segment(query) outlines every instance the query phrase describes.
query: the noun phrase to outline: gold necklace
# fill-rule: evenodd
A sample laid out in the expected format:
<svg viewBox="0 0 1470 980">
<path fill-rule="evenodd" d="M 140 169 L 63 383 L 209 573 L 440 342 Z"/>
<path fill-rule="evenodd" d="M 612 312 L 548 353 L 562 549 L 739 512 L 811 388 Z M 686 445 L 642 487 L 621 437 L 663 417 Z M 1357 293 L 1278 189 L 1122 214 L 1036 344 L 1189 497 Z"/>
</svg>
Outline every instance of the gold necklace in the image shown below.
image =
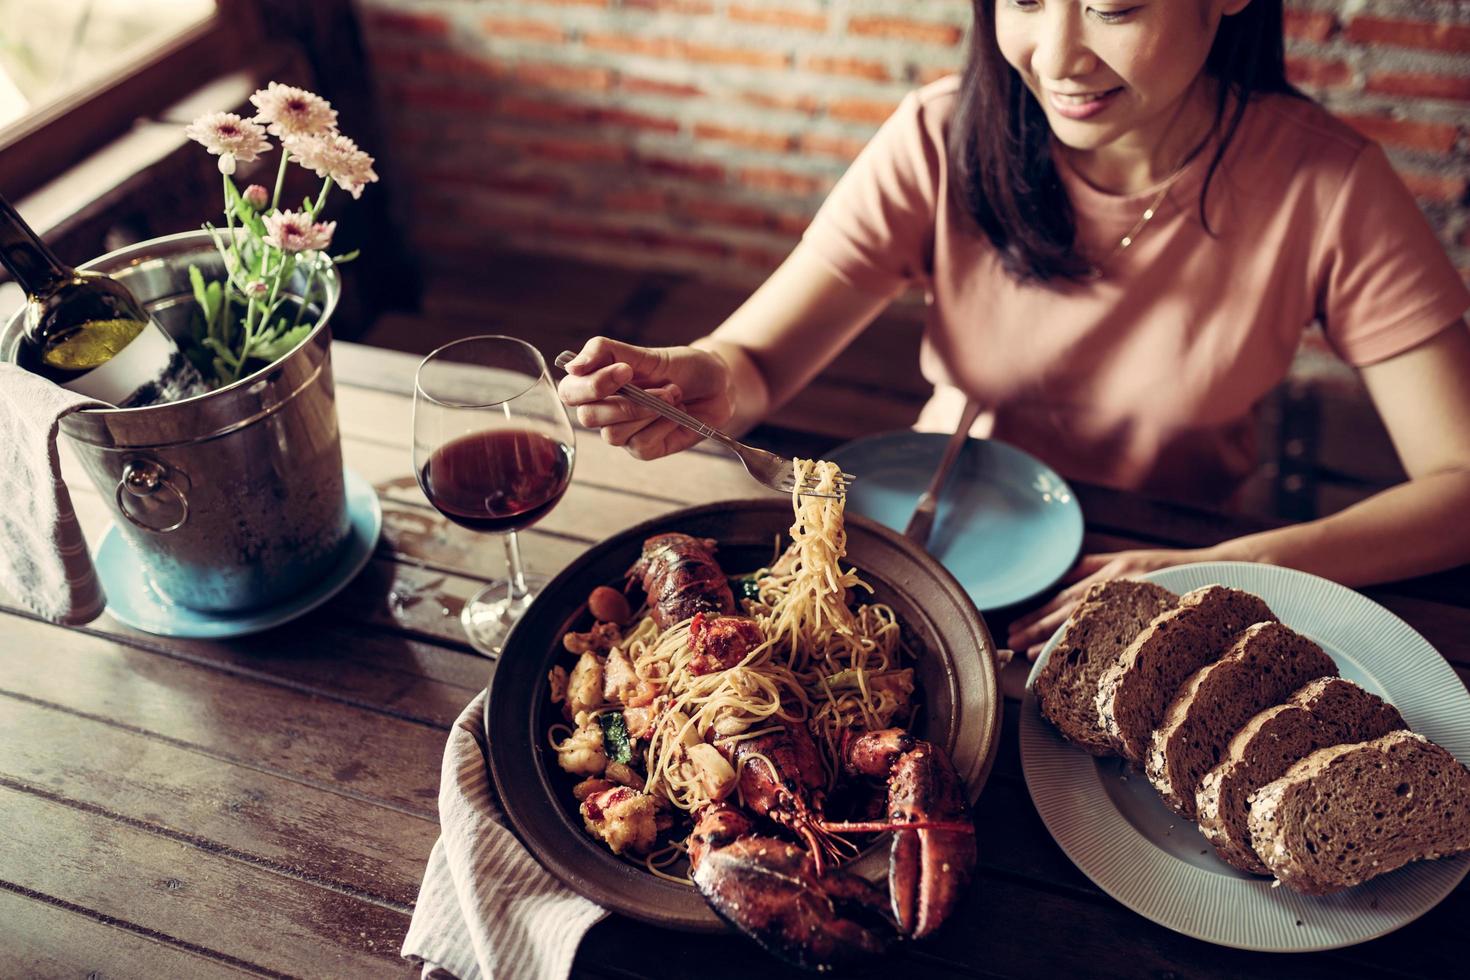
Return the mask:
<svg viewBox="0 0 1470 980">
<path fill-rule="evenodd" d="M 1094 265 L 1090 278 L 1099 280 L 1102 276 L 1102 267 L 1109 264 L 1130 247 L 1148 224 L 1154 217 L 1172 186 L 1184 172 L 1188 162 L 1187 159 L 1185 164 L 1176 169 L 1164 182 L 1157 193 L 1136 223 L 1126 232 L 1104 260 Z"/>
</svg>

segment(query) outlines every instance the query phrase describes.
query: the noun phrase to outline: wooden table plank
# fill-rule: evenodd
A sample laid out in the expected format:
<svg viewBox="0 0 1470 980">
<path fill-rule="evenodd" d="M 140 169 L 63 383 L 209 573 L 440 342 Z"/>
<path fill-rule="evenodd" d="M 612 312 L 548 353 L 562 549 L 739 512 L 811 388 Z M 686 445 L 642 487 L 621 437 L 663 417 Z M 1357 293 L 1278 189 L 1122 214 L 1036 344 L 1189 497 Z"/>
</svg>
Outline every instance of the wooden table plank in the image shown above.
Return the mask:
<svg viewBox="0 0 1470 980">
<path fill-rule="evenodd" d="M 322 883 L 404 909 L 414 903 L 423 869 L 419 854 L 426 854 L 438 834 L 437 821 L 428 815 L 415 816 L 206 755 L 137 732 L 36 703 L 0 696 L 0 785 L 83 810 L 266 868 Z"/>
<path fill-rule="evenodd" d="M 75 631 L 65 631 L 14 616 L 0 616 L 0 633 L 15 641 L 0 662 L 0 691 L 169 741 L 226 760 L 433 819 L 445 731 L 251 678 L 236 676 Z"/>
<path fill-rule="evenodd" d="M 194 980 L 238 980 L 242 977 L 270 975 L 249 967 L 220 959 L 218 955 L 196 950 L 167 939 L 142 926 L 122 927 L 115 921 L 104 921 L 86 913 L 0 888 L 0 943 L 7 969 L 28 977 L 188 977 Z"/>
<path fill-rule="evenodd" d="M 402 971 L 397 951 L 408 920 L 408 912 L 247 864 L 190 844 L 161 836 L 85 811 L 0 786 L 0 811 L 7 815 L 7 847 L 0 849 L 0 882 L 115 919 L 140 926 L 177 941 L 265 971 L 302 976 L 367 975 Z"/>
</svg>

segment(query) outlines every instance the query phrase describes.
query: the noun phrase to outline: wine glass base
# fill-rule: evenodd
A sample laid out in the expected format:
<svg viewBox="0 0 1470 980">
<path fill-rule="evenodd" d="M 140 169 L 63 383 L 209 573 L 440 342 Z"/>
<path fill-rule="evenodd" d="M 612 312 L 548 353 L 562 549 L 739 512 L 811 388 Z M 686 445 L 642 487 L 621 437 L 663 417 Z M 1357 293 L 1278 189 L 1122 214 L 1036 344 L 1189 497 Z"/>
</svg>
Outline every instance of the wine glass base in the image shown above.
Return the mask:
<svg viewBox="0 0 1470 980">
<path fill-rule="evenodd" d="M 461 619 L 468 641 L 477 651 L 488 656 L 499 656 L 511 629 L 534 598 L 550 579 L 546 575 L 524 574 L 527 592 L 517 599 L 511 599 L 509 582 L 494 582 L 481 589 L 464 603 Z"/>
</svg>

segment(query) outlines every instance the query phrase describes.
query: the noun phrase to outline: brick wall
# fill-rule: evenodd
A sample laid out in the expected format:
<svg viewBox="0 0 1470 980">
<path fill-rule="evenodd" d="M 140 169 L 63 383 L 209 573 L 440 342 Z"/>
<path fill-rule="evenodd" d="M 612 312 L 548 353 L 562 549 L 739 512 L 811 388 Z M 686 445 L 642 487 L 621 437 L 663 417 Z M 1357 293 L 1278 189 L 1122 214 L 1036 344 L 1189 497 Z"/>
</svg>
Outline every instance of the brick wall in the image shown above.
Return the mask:
<svg viewBox="0 0 1470 980">
<path fill-rule="evenodd" d="M 731 283 L 757 282 L 789 251 L 827 191 L 873 131 L 909 89 L 959 68 L 971 5 L 965 0 L 358 0 L 391 145 L 390 162 L 414 241 L 430 258 L 489 247 L 561 254 L 647 268 L 673 269 Z M 1288 0 L 1288 50 L 1294 80 L 1387 149 L 1455 260 L 1470 275 L 1470 0 Z"/>
</svg>

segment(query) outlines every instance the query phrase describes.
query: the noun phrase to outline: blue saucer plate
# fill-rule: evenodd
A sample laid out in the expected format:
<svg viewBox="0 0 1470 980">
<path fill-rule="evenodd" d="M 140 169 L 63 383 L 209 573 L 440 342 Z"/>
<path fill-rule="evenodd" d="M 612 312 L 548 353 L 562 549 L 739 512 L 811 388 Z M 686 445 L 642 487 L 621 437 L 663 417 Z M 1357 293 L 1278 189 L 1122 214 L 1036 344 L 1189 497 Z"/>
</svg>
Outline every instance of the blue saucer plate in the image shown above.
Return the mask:
<svg viewBox="0 0 1470 980">
<path fill-rule="evenodd" d="M 175 605 L 157 594 L 145 575 L 138 575 L 139 560 L 115 525 L 109 525 L 94 556 L 94 563 L 108 602 L 107 611 L 122 624 L 157 635 L 197 638 L 233 637 L 259 632 L 297 618 L 320 606 L 344 588 L 366 564 L 374 550 L 382 525 L 381 505 L 371 484 L 349 469 L 344 474 L 349 533 L 338 563 L 311 589 L 277 605 L 235 613 L 206 612 Z"/>
<path fill-rule="evenodd" d="M 939 501 L 928 549 L 959 581 L 981 611 L 994 610 L 1031 598 L 1055 583 L 1078 558 L 1084 533 L 1081 510 L 1068 484 L 1049 467 L 1025 452 L 999 441 L 970 438 L 960 454 Z M 858 478 L 849 494 L 848 507 L 901 533 L 941 458 L 949 436 L 903 430 L 861 438 L 837 448 L 829 457 Z"/>
</svg>

